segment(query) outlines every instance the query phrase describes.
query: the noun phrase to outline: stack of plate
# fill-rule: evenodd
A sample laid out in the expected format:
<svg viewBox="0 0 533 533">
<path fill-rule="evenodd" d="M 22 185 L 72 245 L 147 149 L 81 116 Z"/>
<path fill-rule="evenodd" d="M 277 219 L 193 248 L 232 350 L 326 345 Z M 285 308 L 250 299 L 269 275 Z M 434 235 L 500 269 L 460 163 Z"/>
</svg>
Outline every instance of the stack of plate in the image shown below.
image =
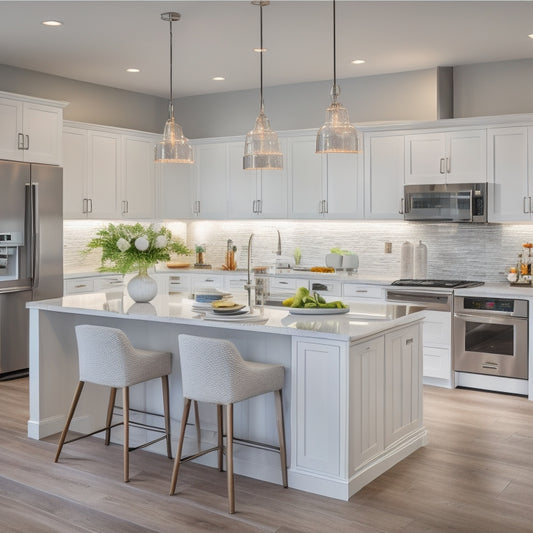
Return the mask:
<svg viewBox="0 0 533 533">
<path fill-rule="evenodd" d="M 209 287 L 211 288 L 199 288 L 195 290 L 195 294 L 193 306 L 192 305 L 193 310 L 202 312 L 208 310 L 212 310 L 212 302 L 217 301 L 223 299 L 228 299 L 232 297 L 232 294 L 219 291 L 219 290 Z"/>
</svg>

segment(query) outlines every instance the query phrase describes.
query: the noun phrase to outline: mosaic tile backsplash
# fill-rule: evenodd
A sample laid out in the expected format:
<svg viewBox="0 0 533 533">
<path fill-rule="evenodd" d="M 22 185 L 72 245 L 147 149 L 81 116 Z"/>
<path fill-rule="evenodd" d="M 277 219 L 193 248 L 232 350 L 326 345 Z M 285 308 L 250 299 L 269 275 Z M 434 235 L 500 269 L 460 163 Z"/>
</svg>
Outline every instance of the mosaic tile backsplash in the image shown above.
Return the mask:
<svg viewBox="0 0 533 533">
<path fill-rule="evenodd" d="M 252 262 L 253 266 L 274 265 L 279 231 L 281 236 L 282 256 L 292 260 L 295 248 L 301 248 L 303 266 L 325 266 L 325 256 L 334 246 L 349 250 L 359 255 L 359 275 L 400 278 L 400 247 L 403 242 L 409 241 L 416 245 L 420 239 L 428 248 L 428 278 L 453 279 L 473 279 L 488 282 L 505 281 L 509 267 L 515 265 L 523 243 L 533 240 L 533 225 L 490 224 L 486 225 L 359 221 L 190 221 L 186 222 L 166 221 L 162 222 L 192 249 L 197 244 L 206 244 L 206 262 L 219 269 L 224 262 L 228 238 L 236 245 L 238 268 L 246 268 L 248 243 L 252 232 Z M 107 221 L 64 221 L 64 274 L 92 272 L 99 268 L 100 258 L 96 251 L 85 257 L 81 252 L 86 244 Z M 392 242 L 392 253 L 385 253 L 385 242 Z M 187 258 L 194 264 L 194 256 Z"/>
</svg>

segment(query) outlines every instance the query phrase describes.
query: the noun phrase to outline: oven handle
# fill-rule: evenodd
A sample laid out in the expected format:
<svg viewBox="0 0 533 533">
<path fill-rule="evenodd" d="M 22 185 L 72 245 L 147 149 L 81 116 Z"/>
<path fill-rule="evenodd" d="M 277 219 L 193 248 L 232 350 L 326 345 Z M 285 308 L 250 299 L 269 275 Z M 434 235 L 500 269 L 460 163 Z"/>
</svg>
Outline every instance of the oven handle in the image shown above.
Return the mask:
<svg viewBox="0 0 533 533">
<path fill-rule="evenodd" d="M 527 321 L 529 319 L 526 317 L 520 317 L 512 316 L 509 314 L 504 316 L 498 315 L 476 314 L 469 314 L 456 312 L 453 317 L 465 320 L 474 321 L 491 324 L 511 324 L 515 322 Z"/>
</svg>

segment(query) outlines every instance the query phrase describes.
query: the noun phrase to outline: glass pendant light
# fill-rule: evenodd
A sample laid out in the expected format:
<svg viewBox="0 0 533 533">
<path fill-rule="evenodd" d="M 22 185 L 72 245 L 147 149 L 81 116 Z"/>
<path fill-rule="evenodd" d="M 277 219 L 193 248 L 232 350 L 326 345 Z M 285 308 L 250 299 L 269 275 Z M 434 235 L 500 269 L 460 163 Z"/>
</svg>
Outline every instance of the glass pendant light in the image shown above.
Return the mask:
<svg viewBox="0 0 533 533">
<path fill-rule="evenodd" d="M 189 143 L 189 140 L 184 136 L 182 128 L 174 119 L 173 98 L 172 84 L 173 80 L 173 43 L 172 22 L 176 22 L 180 20 L 181 16 L 178 12 L 167 12 L 161 14 L 161 19 L 168 22 L 170 27 L 170 87 L 169 110 L 169 117 L 166 122 L 163 135 L 163 139 L 155 146 L 155 161 L 162 163 L 194 163 L 192 148 Z"/>
<path fill-rule="evenodd" d="M 263 42 L 263 7 L 269 5 L 269 1 L 261 0 L 250 2 L 254 5 L 259 6 L 260 12 L 260 112 L 256 120 L 254 129 L 246 134 L 243 162 L 243 170 L 274 170 L 283 168 L 283 155 L 281 151 L 278 136 L 271 128 L 269 120 L 264 111 L 263 88 L 263 55 L 264 51 Z"/>
<path fill-rule="evenodd" d="M 326 121 L 317 133 L 316 144 L 316 153 L 356 153 L 360 151 L 359 147 L 357 131 L 350 122 L 347 109 L 337 100 L 340 94 L 340 89 L 337 84 L 336 77 L 336 25 L 335 0 L 333 0 L 333 85 L 330 93 L 332 102 L 326 111 Z"/>
</svg>

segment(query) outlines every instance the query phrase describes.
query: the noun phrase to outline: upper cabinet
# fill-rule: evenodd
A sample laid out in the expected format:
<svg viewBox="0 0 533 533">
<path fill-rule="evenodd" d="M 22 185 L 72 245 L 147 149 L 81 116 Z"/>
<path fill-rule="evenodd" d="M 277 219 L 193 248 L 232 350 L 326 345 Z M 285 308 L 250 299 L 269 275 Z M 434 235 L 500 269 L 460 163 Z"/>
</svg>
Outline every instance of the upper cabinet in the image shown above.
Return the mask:
<svg viewBox="0 0 533 533">
<path fill-rule="evenodd" d="M 350 219 L 362 218 L 363 204 L 363 192 L 362 185 L 358 179 L 359 173 L 358 165 L 362 162 L 357 154 L 335 154 L 321 155 L 315 153 L 315 147 L 316 139 L 315 135 L 303 135 L 299 137 L 292 137 L 288 139 L 289 198 L 289 218 L 317 218 Z"/>
<path fill-rule="evenodd" d="M 60 165 L 62 161 L 61 149 L 62 145 L 61 140 L 63 121 L 63 109 L 67 104 L 63 102 L 57 102 L 27 97 L 0 92 L 0 159 Z"/>
<path fill-rule="evenodd" d="M 228 214 L 227 203 L 227 150 L 226 143 L 222 142 L 204 143 L 195 146 L 195 162 L 193 166 L 193 174 L 195 179 L 193 187 L 193 213 L 200 218 L 217 219 L 226 219 Z"/>
<path fill-rule="evenodd" d="M 488 197 L 489 201 L 488 210 L 488 222 L 519 222 L 531 220 L 533 207 L 532 203 L 533 191 L 533 163 L 531 159 L 533 152 L 533 127 L 507 127 L 488 129 Z"/>
<path fill-rule="evenodd" d="M 154 165 L 156 170 L 157 196 L 157 200 L 156 213 L 158 218 L 167 219 L 188 219 L 194 217 L 193 208 L 193 178 L 194 165 L 177 163 L 158 163 Z"/>
<path fill-rule="evenodd" d="M 404 134 L 376 133 L 370 132 L 365 134 L 364 153 L 365 219 L 403 219 L 403 199 L 405 166 L 404 161 L 405 154 L 404 149 Z"/>
<path fill-rule="evenodd" d="M 487 181 L 486 158 L 486 130 L 482 129 L 410 134 L 405 136 L 405 184 L 425 184 L 483 182 Z"/>
<path fill-rule="evenodd" d="M 243 170 L 244 137 L 242 141 L 228 143 L 228 152 L 229 218 L 234 219 L 265 218 L 287 218 L 287 182 L 286 161 L 286 145 L 284 139 L 280 139 L 284 160 L 284 169 L 278 170 Z"/>
<path fill-rule="evenodd" d="M 153 218 L 155 199 L 155 178 L 153 157 L 154 137 L 148 134 L 123 133 L 126 130 L 73 123 L 66 123 L 63 134 L 63 150 L 65 155 L 63 163 L 64 209 L 64 217 L 74 219 L 78 218 L 109 219 L 119 218 L 132 219 Z"/>
</svg>

